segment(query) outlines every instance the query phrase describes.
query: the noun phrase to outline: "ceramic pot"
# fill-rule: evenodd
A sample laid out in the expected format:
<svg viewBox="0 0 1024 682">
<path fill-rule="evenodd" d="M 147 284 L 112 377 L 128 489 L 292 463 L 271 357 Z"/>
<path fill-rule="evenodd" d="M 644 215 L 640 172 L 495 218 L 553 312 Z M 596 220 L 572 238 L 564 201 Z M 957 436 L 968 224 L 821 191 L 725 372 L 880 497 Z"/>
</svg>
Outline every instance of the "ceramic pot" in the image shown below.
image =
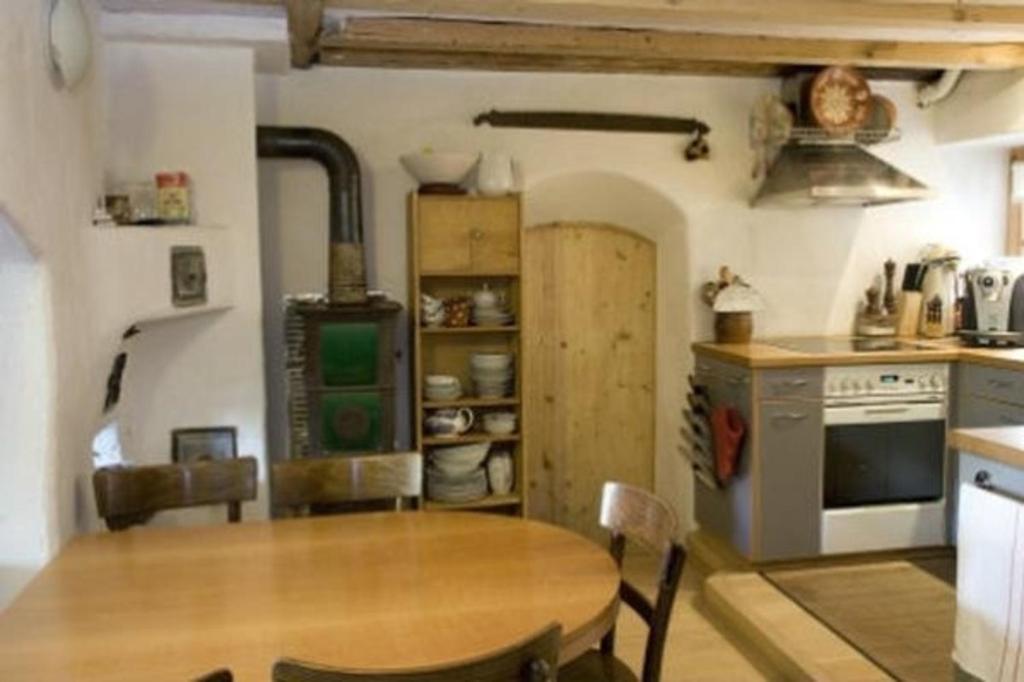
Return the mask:
<svg viewBox="0 0 1024 682">
<path fill-rule="evenodd" d="M 505 495 L 512 491 L 514 481 L 513 462 L 511 454 L 503 451 L 490 453 L 486 466 L 488 479 L 492 492 L 497 495 Z"/>
<path fill-rule="evenodd" d="M 752 336 L 753 326 L 752 312 L 717 312 L 715 316 L 715 343 L 745 344 L 750 342 Z"/>
</svg>

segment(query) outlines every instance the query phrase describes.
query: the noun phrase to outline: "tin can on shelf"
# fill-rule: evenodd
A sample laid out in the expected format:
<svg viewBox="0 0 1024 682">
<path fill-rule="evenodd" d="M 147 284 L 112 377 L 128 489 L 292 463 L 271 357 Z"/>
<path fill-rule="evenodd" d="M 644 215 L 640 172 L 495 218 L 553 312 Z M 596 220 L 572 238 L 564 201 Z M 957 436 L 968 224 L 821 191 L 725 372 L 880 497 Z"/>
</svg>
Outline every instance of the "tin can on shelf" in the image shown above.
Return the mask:
<svg viewBox="0 0 1024 682">
<path fill-rule="evenodd" d="M 158 216 L 163 223 L 182 224 L 191 222 L 191 202 L 189 178 L 186 172 L 162 172 L 156 174 Z"/>
</svg>

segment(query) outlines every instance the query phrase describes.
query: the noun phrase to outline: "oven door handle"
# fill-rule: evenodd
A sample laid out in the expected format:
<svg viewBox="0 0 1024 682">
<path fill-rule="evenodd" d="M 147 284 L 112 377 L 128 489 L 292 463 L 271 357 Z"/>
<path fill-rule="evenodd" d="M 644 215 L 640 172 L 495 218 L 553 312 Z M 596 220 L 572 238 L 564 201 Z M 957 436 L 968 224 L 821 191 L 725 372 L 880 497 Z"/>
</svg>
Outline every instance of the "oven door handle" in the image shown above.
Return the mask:
<svg viewBox="0 0 1024 682">
<path fill-rule="evenodd" d="M 915 403 L 888 405 L 863 405 L 826 407 L 824 411 L 824 419 L 826 426 L 926 421 L 940 421 L 946 419 L 946 408 L 944 403 L 940 402 Z"/>
</svg>

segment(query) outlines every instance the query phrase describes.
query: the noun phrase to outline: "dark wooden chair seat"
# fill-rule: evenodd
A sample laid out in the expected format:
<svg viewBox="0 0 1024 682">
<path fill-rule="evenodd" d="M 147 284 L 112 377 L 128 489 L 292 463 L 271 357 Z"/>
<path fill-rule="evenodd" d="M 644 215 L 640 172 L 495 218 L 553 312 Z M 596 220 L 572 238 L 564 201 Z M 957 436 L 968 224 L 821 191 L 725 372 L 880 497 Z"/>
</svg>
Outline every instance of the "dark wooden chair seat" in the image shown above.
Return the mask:
<svg viewBox="0 0 1024 682">
<path fill-rule="evenodd" d="M 93 484 L 98 512 L 111 530 L 117 531 L 148 521 L 156 512 L 173 509 L 222 504 L 227 504 L 229 522 L 238 522 L 241 517 L 241 502 L 257 498 L 257 460 L 253 457 L 242 457 L 237 459 L 202 461 L 180 464 L 106 467 L 94 471 Z"/>
<path fill-rule="evenodd" d="M 327 668 L 307 663 L 284 659 L 276 663 L 273 670 L 273 682 L 552 682 L 556 681 L 557 659 L 560 647 L 561 626 L 553 623 L 538 633 L 495 654 L 450 666 L 426 669 L 381 673 Z"/>
<path fill-rule="evenodd" d="M 414 507 L 418 507 L 422 492 L 423 458 L 419 452 L 404 452 L 383 454 L 299 459 L 277 462 L 272 466 L 271 493 L 275 513 L 293 515 L 307 511 L 311 507 L 317 507 L 369 502 L 390 501 L 394 509 L 401 509 L 405 500 L 411 500 Z"/>
<path fill-rule="evenodd" d="M 653 603 L 636 587 L 624 579 L 620 585 L 620 598 L 639 615 L 649 627 L 643 665 L 642 682 L 659 682 L 666 639 L 672 610 L 685 561 L 685 551 L 676 540 L 677 522 L 674 514 L 667 504 L 648 491 L 624 483 L 608 482 L 603 489 L 600 524 L 611 532 L 610 552 L 621 569 L 627 538 L 662 557 L 657 596 Z M 559 673 L 560 682 L 615 682 L 634 681 L 639 679 L 627 666 L 614 656 L 615 634 L 614 629 L 602 640 L 600 651 L 593 651 L 568 664 Z"/>
</svg>

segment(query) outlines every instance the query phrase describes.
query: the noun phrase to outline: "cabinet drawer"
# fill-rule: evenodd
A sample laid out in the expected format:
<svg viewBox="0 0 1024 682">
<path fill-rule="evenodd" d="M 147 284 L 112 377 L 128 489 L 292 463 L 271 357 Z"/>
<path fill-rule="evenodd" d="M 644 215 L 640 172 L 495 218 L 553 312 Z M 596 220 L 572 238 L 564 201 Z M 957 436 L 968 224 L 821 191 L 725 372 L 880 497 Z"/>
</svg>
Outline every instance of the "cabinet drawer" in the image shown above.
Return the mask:
<svg viewBox="0 0 1024 682">
<path fill-rule="evenodd" d="M 972 395 L 964 396 L 958 408 L 958 426 L 972 428 L 1004 426 L 1017 426 L 1024 425 L 1024 406 L 1016 406 Z"/>
<path fill-rule="evenodd" d="M 999 462 L 975 455 L 962 452 L 959 458 L 959 483 L 975 484 L 977 474 L 985 471 L 989 483 L 997 489 L 1024 498 L 1024 470 Z"/>
<path fill-rule="evenodd" d="M 761 398 L 770 400 L 775 399 L 790 399 L 799 398 L 816 399 L 821 397 L 823 393 L 823 370 L 819 368 L 800 368 L 783 370 L 765 370 L 760 373 Z"/>
<path fill-rule="evenodd" d="M 419 232 L 417 236 L 421 272 L 429 274 L 446 273 L 469 274 L 475 273 L 494 274 L 517 273 L 519 269 L 520 246 L 518 198 L 514 197 L 488 198 L 442 197 L 424 197 L 419 200 Z"/>
<path fill-rule="evenodd" d="M 960 371 L 960 379 L 966 394 L 980 396 L 1024 406 L 1024 372 L 1018 372 L 1011 370 L 975 365 L 962 365 Z"/>
</svg>

